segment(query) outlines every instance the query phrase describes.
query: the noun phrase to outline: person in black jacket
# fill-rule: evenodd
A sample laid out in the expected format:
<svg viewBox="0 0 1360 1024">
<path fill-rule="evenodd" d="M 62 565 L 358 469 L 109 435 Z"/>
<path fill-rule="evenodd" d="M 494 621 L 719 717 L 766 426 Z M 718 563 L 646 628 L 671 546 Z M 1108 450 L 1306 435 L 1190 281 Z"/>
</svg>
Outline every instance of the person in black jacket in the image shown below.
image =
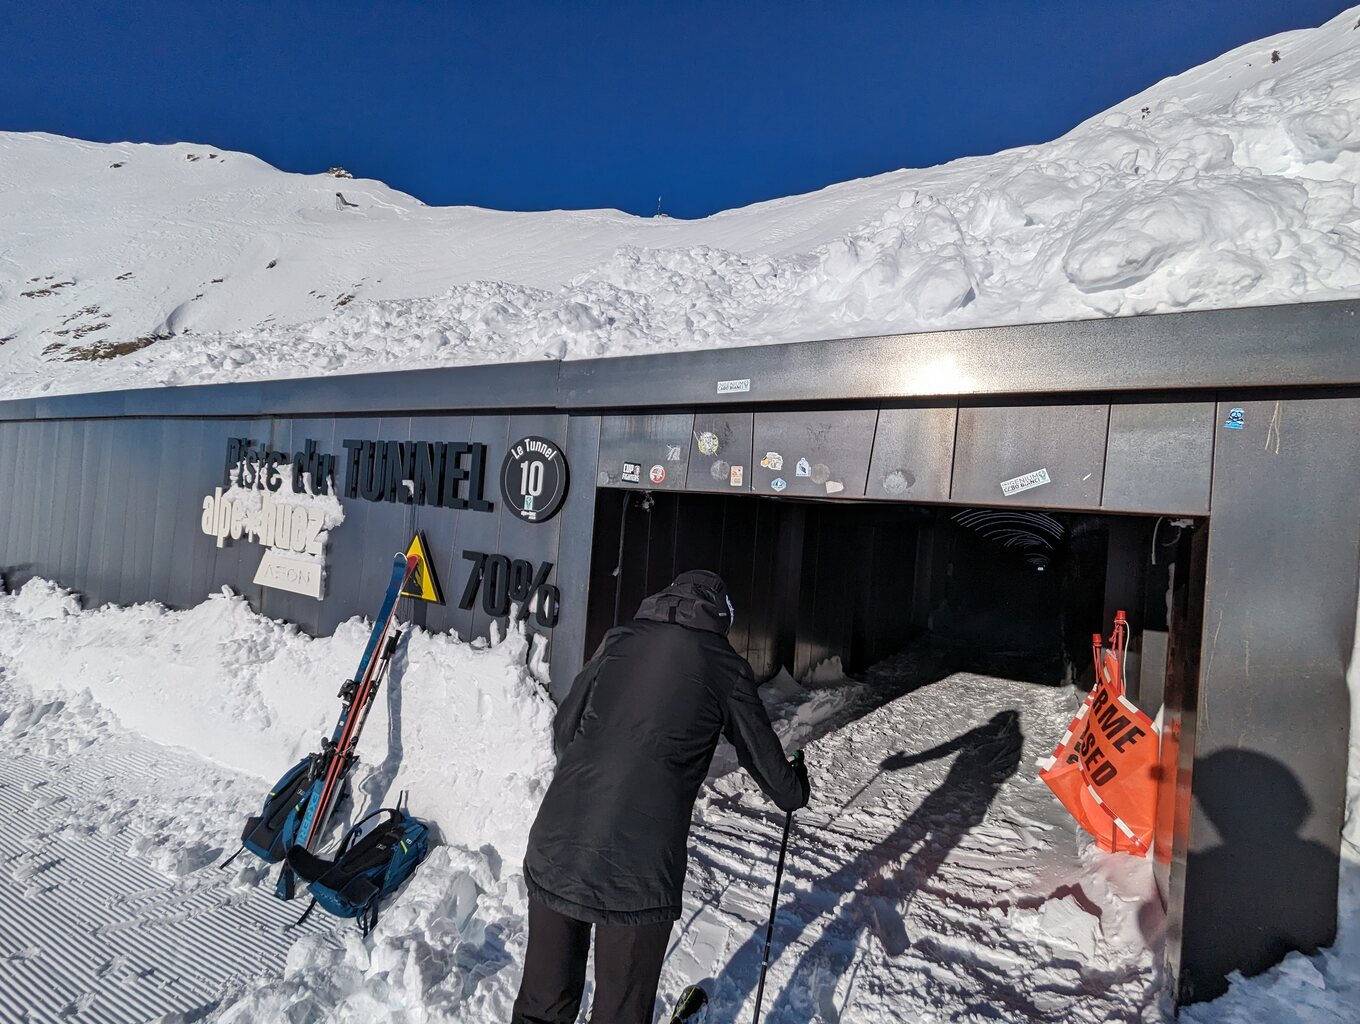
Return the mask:
<svg viewBox="0 0 1360 1024">
<path fill-rule="evenodd" d="M 632 622 L 609 631 L 597 652 L 574 681 L 554 720 L 557 769 L 530 832 L 524 870 L 529 896 L 529 936 L 523 977 L 511 1024 L 571 1024 L 580 1010 L 592 925 L 595 930 L 595 987 L 591 1024 L 651 1024 L 659 976 L 673 922 L 681 915 L 690 821 L 698 789 L 705 778 L 720 735 L 732 742 L 742 766 L 783 811 L 802 807 L 810 796 L 806 771 L 788 762 L 756 690 L 752 669 L 726 640 L 733 612 L 724 581 L 715 573 L 692 570 L 644 601 Z"/>
</svg>

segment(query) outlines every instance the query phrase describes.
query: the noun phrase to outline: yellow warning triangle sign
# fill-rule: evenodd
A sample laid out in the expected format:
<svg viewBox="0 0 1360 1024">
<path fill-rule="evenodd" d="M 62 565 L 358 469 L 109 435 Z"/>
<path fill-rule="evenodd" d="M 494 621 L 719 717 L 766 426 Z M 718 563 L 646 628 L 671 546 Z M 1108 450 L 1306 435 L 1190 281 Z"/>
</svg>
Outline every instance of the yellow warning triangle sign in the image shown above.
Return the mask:
<svg viewBox="0 0 1360 1024">
<path fill-rule="evenodd" d="M 428 554 L 428 546 L 422 531 L 417 531 L 406 552 L 408 557 L 415 555 L 418 561 L 415 570 L 400 594 L 405 597 L 443 604 L 443 598 L 435 570 Z"/>
</svg>

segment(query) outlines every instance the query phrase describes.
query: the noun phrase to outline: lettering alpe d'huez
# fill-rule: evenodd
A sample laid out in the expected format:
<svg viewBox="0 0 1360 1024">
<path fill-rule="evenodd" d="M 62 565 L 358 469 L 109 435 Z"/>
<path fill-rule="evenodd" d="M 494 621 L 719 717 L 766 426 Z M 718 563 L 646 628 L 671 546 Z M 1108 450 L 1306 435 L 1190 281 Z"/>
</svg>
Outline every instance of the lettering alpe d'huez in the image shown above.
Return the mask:
<svg viewBox="0 0 1360 1024">
<path fill-rule="evenodd" d="M 343 481 L 337 476 L 338 456 L 320 452 L 317 442 L 306 438 L 303 449 L 291 455 L 245 438 L 229 438 L 227 445 L 224 475 L 226 482 L 278 492 L 288 478 L 295 493 L 304 493 L 309 487 L 313 493 L 329 494 L 334 485 L 339 496 L 374 501 L 397 502 L 485 512 L 492 512 L 493 504 L 484 497 L 487 445 L 477 442 L 343 441 Z"/>
</svg>

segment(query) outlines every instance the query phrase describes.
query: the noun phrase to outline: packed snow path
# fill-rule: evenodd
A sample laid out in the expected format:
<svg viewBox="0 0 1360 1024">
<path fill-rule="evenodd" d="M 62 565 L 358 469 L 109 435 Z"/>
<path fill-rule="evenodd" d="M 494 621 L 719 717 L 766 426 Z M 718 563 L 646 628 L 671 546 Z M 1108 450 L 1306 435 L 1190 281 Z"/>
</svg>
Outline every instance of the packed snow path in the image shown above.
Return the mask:
<svg viewBox="0 0 1360 1024">
<path fill-rule="evenodd" d="M 1158 1018 L 1153 961 L 1141 929 L 1154 936 L 1162 915 L 1147 863 L 1112 859 L 1099 863 L 1033 771 L 1033 759 L 1048 751 L 1073 712 L 1071 691 L 944 669 L 938 660 L 914 652 L 879 667 L 865 684 L 840 684 L 815 693 L 780 724 L 792 741 L 806 743 L 815 798 L 795 817 L 764 1003 L 770 1024 L 903 1020 L 1132 1021 Z M 664 974 L 669 992 L 708 977 L 716 1020 L 745 1020 L 753 1005 L 783 817 L 751 792 L 743 779 L 728 775 L 702 803 L 694 831 L 687 906 Z"/>
<path fill-rule="evenodd" d="M 197 757 L 158 746 L 111 727 L 89 703 L 25 702 L 0 680 L 0 738 L 6 750 L 0 783 L 0 1021 L 4 1024 L 81 1021 L 117 1024 L 163 1019 L 187 1022 L 203 1019 L 229 993 L 281 972 L 287 951 L 302 933 L 330 935 L 336 923 L 313 919 L 296 931 L 285 931 L 306 903 L 280 904 L 259 884 L 266 872 L 248 863 L 232 873 L 214 870 L 225 849 L 216 840 L 228 829 L 192 826 L 197 812 L 208 822 L 234 823 L 233 798 L 253 782 L 222 777 Z"/>
</svg>

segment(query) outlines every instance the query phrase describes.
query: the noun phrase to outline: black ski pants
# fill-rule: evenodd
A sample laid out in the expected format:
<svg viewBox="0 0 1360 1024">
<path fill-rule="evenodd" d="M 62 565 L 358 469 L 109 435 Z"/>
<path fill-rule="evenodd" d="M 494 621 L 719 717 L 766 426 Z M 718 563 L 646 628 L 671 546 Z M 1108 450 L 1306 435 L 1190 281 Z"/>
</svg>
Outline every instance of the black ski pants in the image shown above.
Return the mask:
<svg viewBox="0 0 1360 1024">
<path fill-rule="evenodd" d="M 583 993 L 592 926 L 595 930 L 595 987 L 590 1018 L 591 1024 L 651 1024 L 660 972 L 673 922 L 634 926 L 596 925 L 566 917 L 530 898 L 528 944 L 522 983 L 514 1006 L 511 1024 L 572 1024 L 577 1018 Z"/>
</svg>

